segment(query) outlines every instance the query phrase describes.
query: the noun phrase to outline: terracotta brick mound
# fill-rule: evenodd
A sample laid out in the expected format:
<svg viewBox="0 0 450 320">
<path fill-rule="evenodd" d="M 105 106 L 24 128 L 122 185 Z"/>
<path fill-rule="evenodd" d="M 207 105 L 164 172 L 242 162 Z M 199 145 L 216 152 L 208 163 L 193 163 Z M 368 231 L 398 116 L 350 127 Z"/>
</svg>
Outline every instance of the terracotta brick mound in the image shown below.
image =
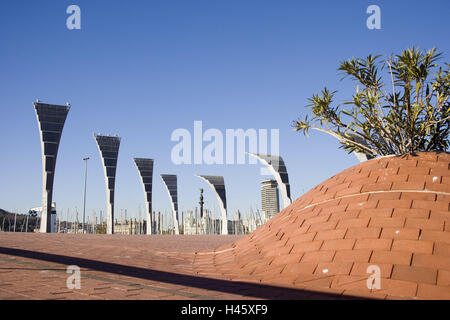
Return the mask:
<svg viewBox="0 0 450 320">
<path fill-rule="evenodd" d="M 450 153 L 422 153 L 417 155 L 386 157 L 365 162 L 343 171 L 315 187 L 254 232 L 230 245 L 223 246 L 212 252 L 197 252 L 194 264 L 199 274 L 211 272 L 211 264 L 216 272 L 232 280 L 249 281 L 354 296 L 387 299 L 393 298 L 438 299 L 450 299 L 450 214 L 449 210 L 450 194 Z M 381 272 L 381 289 L 368 289 L 367 281 L 371 273 L 367 273 L 367 268 L 372 265 L 378 266 Z"/>
</svg>

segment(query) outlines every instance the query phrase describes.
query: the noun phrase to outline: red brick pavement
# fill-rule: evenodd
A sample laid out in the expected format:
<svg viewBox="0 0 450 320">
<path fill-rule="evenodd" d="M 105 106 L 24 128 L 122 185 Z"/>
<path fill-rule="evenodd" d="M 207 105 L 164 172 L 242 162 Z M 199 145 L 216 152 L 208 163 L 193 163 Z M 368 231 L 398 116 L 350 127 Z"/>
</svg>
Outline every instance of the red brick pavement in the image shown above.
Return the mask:
<svg viewBox="0 0 450 320">
<path fill-rule="evenodd" d="M 186 300 L 193 299 L 209 300 L 220 299 L 246 299 L 313 298 L 328 299 L 334 296 L 313 291 L 294 290 L 278 286 L 258 284 L 247 278 L 245 283 L 214 271 L 206 252 L 214 252 L 214 248 L 238 240 L 241 236 L 145 236 L 99 235 L 0 233 L 0 299 L 71 299 L 75 300 L 98 299 L 182 299 Z M 68 289 L 66 283 L 69 276 L 66 272 L 68 265 L 78 265 L 81 270 L 81 289 Z"/>
</svg>

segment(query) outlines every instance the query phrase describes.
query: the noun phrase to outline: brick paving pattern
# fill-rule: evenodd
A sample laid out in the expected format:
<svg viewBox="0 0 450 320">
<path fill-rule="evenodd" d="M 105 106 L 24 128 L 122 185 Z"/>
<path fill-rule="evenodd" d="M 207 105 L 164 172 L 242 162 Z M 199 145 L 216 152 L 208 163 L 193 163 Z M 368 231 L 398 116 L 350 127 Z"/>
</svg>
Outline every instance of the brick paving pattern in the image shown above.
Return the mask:
<svg viewBox="0 0 450 320">
<path fill-rule="evenodd" d="M 450 299 L 450 155 L 446 153 L 423 153 L 414 156 L 388 157 L 368 161 L 343 171 L 315 187 L 250 235 L 242 237 L 236 236 L 145 236 L 0 233 L 0 299 L 345 299 L 362 298 L 385 299 Z M 82 269 L 81 290 L 69 290 L 66 285 L 67 275 L 66 268 L 70 265 L 77 265 Z M 367 268 L 372 265 L 379 266 L 381 274 L 381 289 L 367 289 Z"/>
</svg>

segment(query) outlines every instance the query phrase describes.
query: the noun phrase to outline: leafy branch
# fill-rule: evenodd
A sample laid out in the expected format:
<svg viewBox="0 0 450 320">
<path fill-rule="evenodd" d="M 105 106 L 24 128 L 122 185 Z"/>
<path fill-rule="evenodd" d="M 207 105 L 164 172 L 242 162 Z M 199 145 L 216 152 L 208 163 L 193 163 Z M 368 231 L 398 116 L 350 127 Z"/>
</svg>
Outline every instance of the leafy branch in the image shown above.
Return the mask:
<svg viewBox="0 0 450 320">
<path fill-rule="evenodd" d="M 414 47 L 403 51 L 398 55 L 388 57 L 384 59 L 379 55 L 374 56 L 370 55 L 364 59 L 354 58 L 341 62 L 338 70 L 343 72 L 343 79 L 348 77 L 357 82 L 356 90 L 351 99 L 333 107 L 333 99 L 336 92 L 325 87 L 319 94 L 313 94 L 307 106 L 311 111 L 311 119 L 307 115 L 302 119 L 294 120 L 293 125 L 296 131 L 302 131 L 306 136 L 313 129 L 331 134 L 340 140 L 342 147 L 350 152 L 363 153 L 369 158 L 387 155 L 411 153 L 421 151 L 446 151 L 449 146 L 450 100 L 450 66 L 447 62 L 441 67 L 436 62 L 443 56 L 434 49 L 422 51 Z M 392 91 L 387 92 L 382 74 L 386 69 Z M 348 110 L 341 106 L 350 106 Z"/>
</svg>

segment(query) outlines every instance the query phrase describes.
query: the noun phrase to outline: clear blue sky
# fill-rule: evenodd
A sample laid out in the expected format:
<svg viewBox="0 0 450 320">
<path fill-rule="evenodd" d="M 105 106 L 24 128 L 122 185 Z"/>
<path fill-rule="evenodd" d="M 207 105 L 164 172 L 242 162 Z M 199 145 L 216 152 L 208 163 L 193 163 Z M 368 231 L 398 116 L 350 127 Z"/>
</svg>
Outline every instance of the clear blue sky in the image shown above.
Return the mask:
<svg viewBox="0 0 450 320">
<path fill-rule="evenodd" d="M 198 189 L 204 187 L 207 207 L 217 207 L 216 201 L 204 182 L 193 176 L 198 173 L 224 175 L 227 189 L 229 214 L 260 205 L 260 181 L 267 178 L 259 175 L 260 165 L 174 165 L 170 160 L 170 152 L 175 143 L 169 140 L 175 128 L 193 129 L 193 120 L 202 120 L 204 128 L 232 129 L 237 128 L 280 129 L 280 151 L 287 165 L 294 199 L 330 176 L 358 163 L 355 157 L 340 149 L 333 138 L 315 132 L 309 139 L 291 129 L 291 121 L 306 112 L 307 98 L 325 86 L 341 91 L 337 98 L 347 98 L 355 88 L 351 81 L 341 81 L 337 69 L 339 61 L 372 53 L 391 54 L 414 45 L 423 48 L 436 47 L 444 53 L 444 61 L 449 61 L 450 45 L 449 1 L 323 1 L 191 0 L 137 1 L 101 0 L 15 1 L 0 1 L 0 208 L 23 211 L 41 204 L 41 153 L 37 122 L 32 103 L 35 99 L 54 104 L 64 104 L 69 100 L 72 106 L 63 133 L 57 162 L 54 195 L 58 209 L 82 209 L 84 157 L 89 156 L 87 213 L 105 209 L 105 185 L 99 154 L 92 136 L 94 132 L 117 134 L 122 137 L 116 183 L 116 217 L 120 217 L 120 209 L 128 209 L 128 216 L 134 216 L 139 205 L 144 206 L 144 196 L 132 157 L 151 157 L 155 159 L 153 206 L 155 210 L 169 211 L 169 199 L 159 177 L 161 173 L 178 174 L 180 209 L 193 208 L 198 202 Z M 371 3 L 381 6 L 382 30 L 368 30 L 366 9 Z M 81 7 L 81 30 L 68 30 L 66 9 L 72 3 Z"/>
</svg>

